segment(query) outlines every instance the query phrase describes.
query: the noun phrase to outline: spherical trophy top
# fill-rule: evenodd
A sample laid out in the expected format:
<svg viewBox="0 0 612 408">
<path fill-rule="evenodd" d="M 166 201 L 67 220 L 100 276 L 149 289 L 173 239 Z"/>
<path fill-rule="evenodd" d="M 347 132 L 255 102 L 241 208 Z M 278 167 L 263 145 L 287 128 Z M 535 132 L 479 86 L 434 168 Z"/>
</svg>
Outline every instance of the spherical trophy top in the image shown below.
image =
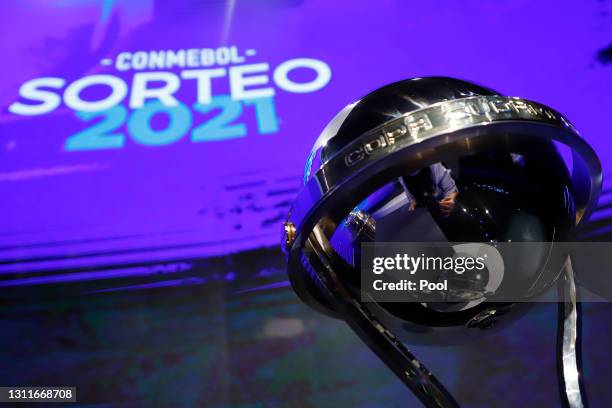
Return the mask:
<svg viewBox="0 0 612 408">
<path fill-rule="evenodd" d="M 530 301 L 552 286 L 561 271 L 562 261 L 548 257 L 552 242 L 567 240 L 576 224 L 575 189 L 566 163 L 554 141 L 555 127 L 548 123 L 554 120 L 565 126 L 554 111 L 532 102 L 504 97 L 490 89 L 457 79 L 441 77 L 428 77 L 400 81 L 375 90 L 339 112 L 319 136 L 307 161 L 303 181 L 322 190 L 321 199 L 313 204 L 306 221 L 316 213 L 317 236 L 310 233 L 311 240 L 317 240 L 327 258 L 326 263 L 357 299 L 362 292 L 360 276 L 362 244 L 368 242 L 471 242 L 496 244 L 514 242 L 531 243 L 514 249 L 501 271 L 488 266 L 485 271 L 450 280 L 449 291 L 457 296 L 450 302 L 378 302 L 370 305 L 378 320 L 405 334 L 408 342 L 433 344 L 454 342 L 479 336 L 500 321 L 508 321 L 526 308 L 514 300 Z M 313 272 L 317 266 L 301 267 L 307 263 L 301 258 L 299 271 L 290 271 L 293 286 L 300 297 L 321 310 L 330 307 L 319 293 L 321 285 Z M 310 234 L 289 223 L 295 236 Z"/>
</svg>

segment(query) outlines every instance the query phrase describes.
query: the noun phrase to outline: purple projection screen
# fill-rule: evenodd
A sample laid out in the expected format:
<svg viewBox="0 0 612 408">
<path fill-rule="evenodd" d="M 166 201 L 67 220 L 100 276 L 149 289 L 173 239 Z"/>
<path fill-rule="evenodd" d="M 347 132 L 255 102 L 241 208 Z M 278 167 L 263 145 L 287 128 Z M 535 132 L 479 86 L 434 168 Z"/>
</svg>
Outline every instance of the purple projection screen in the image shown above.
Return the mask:
<svg viewBox="0 0 612 408">
<path fill-rule="evenodd" d="M 606 175 L 612 162 L 609 138 L 612 133 L 612 67 L 610 63 L 612 31 L 610 2 L 511 1 L 502 4 L 477 1 L 432 3 L 379 1 L 352 3 L 288 0 L 242 2 L 127 0 L 36 0 L 27 2 L 3 1 L 0 26 L 4 40 L 2 75 L 0 79 L 0 273 L 19 273 L 204 257 L 278 244 L 279 226 L 301 184 L 304 162 L 317 135 L 338 110 L 375 88 L 403 78 L 438 75 L 458 77 L 488 86 L 503 94 L 536 100 L 559 110 L 571 120 L 600 155 Z M 603 211 L 593 217 L 611 216 Z"/>
</svg>

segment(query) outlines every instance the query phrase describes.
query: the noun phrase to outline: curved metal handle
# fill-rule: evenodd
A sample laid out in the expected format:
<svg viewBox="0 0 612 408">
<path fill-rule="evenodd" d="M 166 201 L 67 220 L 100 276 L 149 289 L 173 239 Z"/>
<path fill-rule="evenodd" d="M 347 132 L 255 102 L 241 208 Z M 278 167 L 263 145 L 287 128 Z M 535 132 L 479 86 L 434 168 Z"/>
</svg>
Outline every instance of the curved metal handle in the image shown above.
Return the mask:
<svg viewBox="0 0 612 408">
<path fill-rule="evenodd" d="M 582 408 L 587 407 L 586 396 L 581 374 L 581 322 L 580 305 L 578 301 L 577 291 L 574 279 L 574 273 L 570 256 L 568 256 L 565 266 L 565 274 L 559 281 L 559 295 L 565 301 L 558 303 L 558 320 L 557 363 L 561 398 L 564 408 Z"/>
<path fill-rule="evenodd" d="M 459 404 L 430 371 L 386 328 L 375 317 L 360 301 L 350 294 L 328 263 L 326 262 L 320 243 L 325 240 L 309 239 L 306 245 L 314 252 L 311 262 L 320 264 L 314 267 L 313 271 L 323 284 L 326 290 L 323 291 L 325 297 L 352 329 L 368 346 L 397 376 L 427 408 L 459 408 Z M 321 238 L 319 230 L 315 229 L 314 233 Z"/>
</svg>

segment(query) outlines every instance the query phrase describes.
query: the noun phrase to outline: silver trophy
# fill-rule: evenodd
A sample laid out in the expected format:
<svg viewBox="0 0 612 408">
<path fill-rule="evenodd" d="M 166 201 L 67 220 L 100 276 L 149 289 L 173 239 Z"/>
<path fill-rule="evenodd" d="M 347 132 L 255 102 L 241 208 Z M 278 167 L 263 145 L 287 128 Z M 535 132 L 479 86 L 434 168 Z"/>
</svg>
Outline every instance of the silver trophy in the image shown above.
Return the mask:
<svg viewBox="0 0 612 408">
<path fill-rule="evenodd" d="M 561 391 L 564 406 L 584 407 L 586 403 L 579 365 L 580 315 L 571 257 L 546 259 L 547 267 L 543 269 L 541 260 L 550 248 L 538 244 L 571 241 L 592 212 L 600 192 L 602 180 L 600 163 L 595 153 L 566 118 L 547 106 L 520 98 L 503 96 L 487 88 L 453 78 L 431 77 L 400 81 L 378 89 L 342 110 L 324 129 L 307 160 L 303 185 L 283 226 L 282 246 L 287 256 L 289 276 L 294 290 L 303 301 L 320 312 L 343 319 L 427 407 L 458 407 L 453 397 L 404 344 L 450 344 L 479 338 L 500 329 L 529 310 L 530 302 L 557 285 L 560 291 L 558 353 Z M 359 274 L 363 244 L 375 242 L 418 242 L 535 243 L 520 248 L 513 258 L 520 260 L 511 274 L 464 274 L 461 280 L 451 280 L 452 301 L 404 302 L 364 301 Z M 568 151 L 571 163 L 559 153 L 561 148 Z"/>
</svg>

